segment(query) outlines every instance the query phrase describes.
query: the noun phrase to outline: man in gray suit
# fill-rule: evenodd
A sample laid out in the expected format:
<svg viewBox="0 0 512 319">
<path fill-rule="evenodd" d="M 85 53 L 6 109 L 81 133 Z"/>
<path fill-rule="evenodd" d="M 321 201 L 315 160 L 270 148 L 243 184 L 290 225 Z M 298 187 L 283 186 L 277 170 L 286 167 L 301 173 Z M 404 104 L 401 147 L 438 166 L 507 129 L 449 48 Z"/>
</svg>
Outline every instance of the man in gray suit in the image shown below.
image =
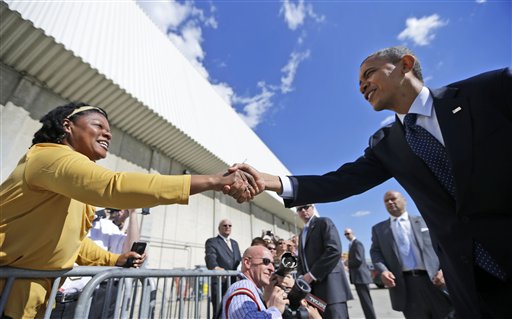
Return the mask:
<svg viewBox="0 0 512 319">
<path fill-rule="evenodd" d="M 371 258 L 375 268 L 379 271 L 383 283 L 389 290 L 392 308 L 397 311 L 402 311 L 406 318 L 444 318 L 448 316 L 451 306 L 448 296 L 445 292 L 444 276 L 440 267 L 438 258 L 434 251 L 429 231 L 422 217 L 407 215 L 405 198 L 397 191 L 387 191 L 384 197 L 385 206 L 391 216 L 390 218 L 377 224 L 372 227 L 372 245 L 370 250 Z"/>
<path fill-rule="evenodd" d="M 341 260 L 342 249 L 339 234 L 335 225 L 329 218 L 315 216 L 315 207 L 311 204 L 307 204 L 296 208 L 298 215 L 304 221 L 305 226 L 299 238 L 299 257 L 297 271 L 298 275 L 303 275 L 305 280 L 309 283 L 312 289 L 311 293 L 326 302 L 327 306 L 325 310 L 322 314 L 322 318 L 339 318 L 343 319 L 348 318 L 348 313 L 346 301 L 353 298 L 344 270 Z"/>
<path fill-rule="evenodd" d="M 230 238 L 232 227 L 232 222 L 228 219 L 224 219 L 219 222 L 218 230 L 220 235 L 209 239 L 205 242 L 205 260 L 207 268 L 211 270 L 236 270 L 241 261 L 241 255 L 238 243 L 233 239 Z M 226 278 L 222 280 L 222 296 L 217 296 L 218 281 L 214 278 L 212 281 L 211 293 L 212 291 L 213 318 L 217 313 L 217 307 L 228 287 Z M 231 277 L 231 283 L 236 282 L 236 277 Z"/>
<path fill-rule="evenodd" d="M 350 278 L 350 282 L 355 286 L 361 305 L 363 311 L 366 319 L 375 319 L 376 317 L 369 289 L 369 285 L 372 281 L 371 275 L 366 261 L 364 244 L 356 238 L 353 232 L 350 228 L 347 228 L 343 231 L 345 236 L 350 242 L 348 257 L 348 265 Z"/>
</svg>

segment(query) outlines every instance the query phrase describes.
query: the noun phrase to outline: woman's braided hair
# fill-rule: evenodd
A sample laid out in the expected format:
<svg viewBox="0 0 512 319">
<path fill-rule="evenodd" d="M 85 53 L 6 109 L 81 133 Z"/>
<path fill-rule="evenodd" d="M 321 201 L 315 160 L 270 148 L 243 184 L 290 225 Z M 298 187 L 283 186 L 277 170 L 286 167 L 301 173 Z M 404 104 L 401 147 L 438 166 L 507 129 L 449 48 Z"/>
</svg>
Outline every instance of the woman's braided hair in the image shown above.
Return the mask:
<svg viewBox="0 0 512 319">
<path fill-rule="evenodd" d="M 81 102 L 74 102 L 57 107 L 42 117 L 40 121 L 43 125 L 34 135 L 32 142 L 32 145 L 39 143 L 53 143 L 62 144 L 62 142 L 66 137 L 66 133 L 64 129 L 63 122 L 75 109 L 89 105 L 89 104 Z M 107 114 L 101 109 L 99 110 L 95 109 L 92 109 L 77 113 L 70 117 L 69 120 L 73 121 L 82 116 L 90 112 L 95 112 L 102 113 L 108 119 Z"/>
</svg>

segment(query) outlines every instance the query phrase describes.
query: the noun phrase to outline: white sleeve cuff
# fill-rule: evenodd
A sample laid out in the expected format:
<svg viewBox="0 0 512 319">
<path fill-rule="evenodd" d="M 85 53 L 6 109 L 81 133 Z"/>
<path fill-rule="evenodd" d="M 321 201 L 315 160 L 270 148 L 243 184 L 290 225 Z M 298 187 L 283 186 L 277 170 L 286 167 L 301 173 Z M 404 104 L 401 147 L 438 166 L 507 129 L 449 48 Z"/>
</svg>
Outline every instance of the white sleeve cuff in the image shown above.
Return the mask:
<svg viewBox="0 0 512 319">
<path fill-rule="evenodd" d="M 289 177 L 287 176 L 279 176 L 279 177 L 281 181 L 283 191 L 279 196 L 285 199 L 292 199 L 294 194 L 292 185 Z"/>
</svg>

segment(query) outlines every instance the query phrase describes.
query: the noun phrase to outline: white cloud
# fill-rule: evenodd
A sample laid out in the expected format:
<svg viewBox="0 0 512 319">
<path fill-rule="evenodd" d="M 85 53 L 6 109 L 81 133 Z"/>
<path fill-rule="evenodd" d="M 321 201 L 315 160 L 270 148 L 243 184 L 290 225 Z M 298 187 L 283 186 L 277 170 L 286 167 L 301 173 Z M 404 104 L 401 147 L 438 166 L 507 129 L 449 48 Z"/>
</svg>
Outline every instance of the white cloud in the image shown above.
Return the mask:
<svg viewBox="0 0 512 319">
<path fill-rule="evenodd" d="M 283 14 L 286 23 L 291 30 L 295 30 L 304 23 L 305 18 L 309 17 L 318 22 L 323 22 L 325 19 L 325 17 L 321 15 L 315 13 L 311 4 L 305 5 L 304 0 L 300 0 L 295 4 L 289 0 L 285 0 L 282 5 L 280 10 L 280 14 Z"/>
<path fill-rule="evenodd" d="M 235 95 L 232 99 L 235 104 L 239 104 L 246 105 L 243 108 L 243 113 L 239 113 L 240 117 L 244 120 L 249 127 L 254 128 L 260 123 L 263 115 L 269 108 L 273 105 L 272 98 L 275 94 L 276 88 L 270 85 L 267 85 L 264 81 L 258 82 L 258 86 L 262 92 L 252 97 L 239 97 Z"/>
<path fill-rule="evenodd" d="M 416 45 L 424 46 L 429 44 L 435 37 L 435 30 L 446 25 L 449 21 L 442 21 L 437 13 L 432 15 L 419 18 L 414 17 L 406 19 L 406 28 L 396 37 L 400 40 L 405 40 L 409 39 L 413 41 Z"/>
<path fill-rule="evenodd" d="M 170 39 L 173 43 L 198 71 L 202 76 L 208 79 L 209 75 L 207 70 L 203 65 L 203 61 L 205 54 L 202 48 L 202 42 L 203 42 L 201 25 L 214 28 L 218 26 L 213 14 L 216 9 L 212 5 L 210 8 L 212 15 L 208 17 L 205 16 L 204 12 L 193 5 L 193 2 L 188 1 L 183 3 L 179 3 L 173 0 L 164 2 L 154 2 L 138 1 L 139 5 L 162 31 L 167 34 Z"/>
<path fill-rule="evenodd" d="M 372 214 L 371 213 L 370 211 L 356 211 L 356 212 L 351 214 L 352 217 L 362 217 L 368 215 Z"/>
<path fill-rule="evenodd" d="M 281 78 L 281 83 L 280 90 L 281 88 L 281 93 L 285 94 L 293 91 L 293 86 L 292 88 L 293 83 L 298 67 L 303 60 L 307 59 L 310 55 L 310 51 L 308 50 L 304 52 L 295 52 L 295 51 L 291 53 L 290 58 L 288 62 L 281 70 L 285 75 Z"/>
<path fill-rule="evenodd" d="M 390 124 L 395 121 L 395 115 L 393 115 L 395 114 L 391 115 L 387 117 L 383 120 L 382 120 L 380 124 L 382 128 L 383 127 L 387 125 Z"/>
<path fill-rule="evenodd" d="M 223 83 L 212 84 L 213 89 L 217 92 L 217 93 L 227 104 L 231 105 L 231 102 L 234 95 L 234 91 L 230 85 L 229 87 L 229 84 L 222 82 Z"/>
<path fill-rule="evenodd" d="M 476 3 L 480 4 L 488 2 L 485 0 L 476 0 Z"/>
<path fill-rule="evenodd" d="M 210 11 L 208 16 L 200 9 L 194 6 L 193 0 L 181 3 L 171 0 L 164 2 L 148 2 L 139 0 L 138 3 L 159 28 L 164 32 L 178 49 L 198 71 L 202 76 L 211 82 L 208 71 L 203 64 L 204 59 L 206 54 L 202 47 L 203 40 L 202 33 L 202 27 L 217 28 L 218 24 L 215 18 L 216 9 L 213 5 L 209 6 Z M 251 128 L 255 128 L 262 120 L 265 114 L 273 105 L 273 99 L 277 93 L 286 94 L 293 91 L 293 83 L 300 63 L 310 56 L 309 50 L 302 52 L 292 52 L 288 62 L 281 70 L 282 74 L 280 85 L 271 85 L 262 80 L 256 84 L 260 92 L 253 96 L 238 96 L 231 86 L 227 83 L 213 83 L 212 87 L 227 104 L 237 107 L 239 115 Z M 311 5 L 305 5 L 303 0 L 299 0 L 299 4 L 294 4 L 288 1 L 284 4 L 285 16 L 295 28 L 303 24 L 305 18 L 309 17 L 317 21 L 323 21 L 324 17 L 317 15 Z M 307 35 L 304 30 L 299 39 L 299 45 Z"/>
</svg>

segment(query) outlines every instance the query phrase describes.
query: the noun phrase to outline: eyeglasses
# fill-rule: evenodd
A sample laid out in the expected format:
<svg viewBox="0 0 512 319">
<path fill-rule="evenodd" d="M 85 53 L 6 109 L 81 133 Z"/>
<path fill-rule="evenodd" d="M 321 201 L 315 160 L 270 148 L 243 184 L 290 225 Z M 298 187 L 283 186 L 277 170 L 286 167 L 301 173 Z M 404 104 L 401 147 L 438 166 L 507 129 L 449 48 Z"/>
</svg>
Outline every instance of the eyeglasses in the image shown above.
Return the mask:
<svg viewBox="0 0 512 319">
<path fill-rule="evenodd" d="M 224 225 L 221 226 L 225 227 L 232 227 L 232 225 L 228 224 Z"/>
<path fill-rule="evenodd" d="M 262 260 L 262 264 L 266 266 L 270 264 L 271 262 L 272 264 L 272 260 L 268 258 L 257 258 L 259 257 L 254 258 L 250 256 L 246 258 L 251 259 L 260 259 Z M 256 264 L 254 265 L 258 265 L 260 264 Z"/>
<path fill-rule="evenodd" d="M 312 208 L 312 205 L 305 205 L 303 206 L 298 207 L 297 206 L 296 211 L 299 212 L 304 209 L 304 210 L 308 210 L 311 206 Z"/>
</svg>

